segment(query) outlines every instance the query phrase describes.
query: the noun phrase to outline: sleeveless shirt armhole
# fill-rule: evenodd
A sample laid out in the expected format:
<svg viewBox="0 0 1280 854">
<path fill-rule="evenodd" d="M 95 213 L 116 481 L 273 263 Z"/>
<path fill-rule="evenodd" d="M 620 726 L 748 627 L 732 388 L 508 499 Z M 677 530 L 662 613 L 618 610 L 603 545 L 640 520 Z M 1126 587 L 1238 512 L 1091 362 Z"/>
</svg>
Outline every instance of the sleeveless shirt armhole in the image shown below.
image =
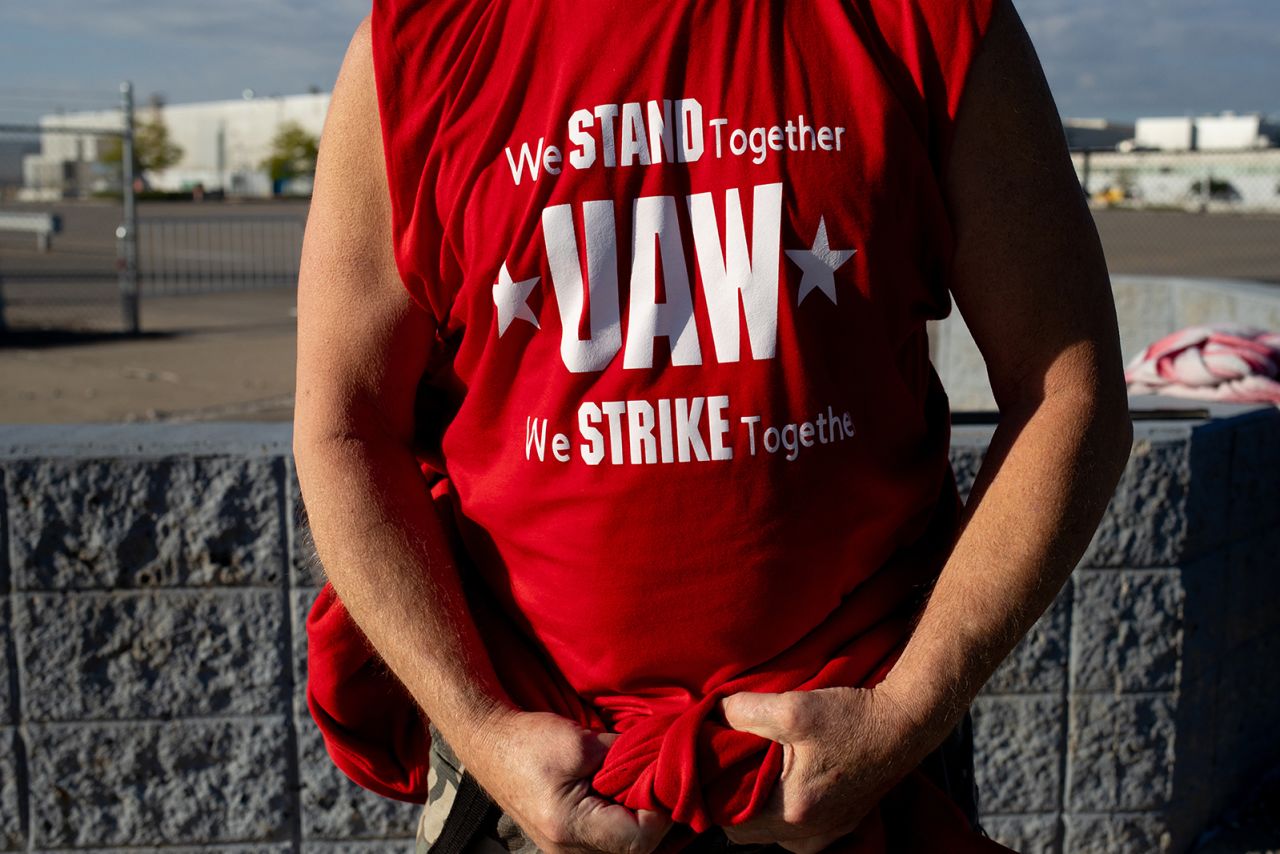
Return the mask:
<svg viewBox="0 0 1280 854">
<path fill-rule="evenodd" d="M 445 315 L 429 282 L 439 276 L 438 264 L 434 270 L 430 262 L 438 259 L 442 246 L 427 246 L 418 218 L 425 215 L 436 219 L 434 210 L 424 211 L 418 205 L 426 157 L 418 152 L 426 147 L 412 137 L 421 120 L 403 94 L 412 58 L 402 53 L 404 35 L 401 29 L 402 19 L 409 14 L 405 4 L 396 0 L 373 0 L 370 18 L 372 56 L 381 135 L 381 148 L 385 166 L 392 218 L 391 233 L 397 270 L 402 284 L 414 304 L 428 314 L 439 328 L 443 325 Z"/>
<path fill-rule="evenodd" d="M 970 70 L 984 43 L 997 4 L 1009 0 L 941 0 L 948 14 L 952 17 L 946 32 L 936 30 L 932 33 L 945 89 L 944 111 L 935 111 L 937 126 L 937 173 L 941 182 L 945 182 L 954 141 L 957 123 L 962 107 Z"/>
</svg>

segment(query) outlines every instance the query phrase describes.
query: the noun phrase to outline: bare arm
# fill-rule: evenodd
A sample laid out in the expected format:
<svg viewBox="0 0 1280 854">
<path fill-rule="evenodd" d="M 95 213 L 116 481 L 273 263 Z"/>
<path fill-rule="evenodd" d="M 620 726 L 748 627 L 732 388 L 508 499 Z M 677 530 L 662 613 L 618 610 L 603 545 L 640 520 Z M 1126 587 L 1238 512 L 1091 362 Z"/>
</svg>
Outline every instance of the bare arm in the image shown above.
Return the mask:
<svg viewBox="0 0 1280 854">
<path fill-rule="evenodd" d="M 464 599 L 458 573 L 411 449 L 415 393 L 435 330 L 427 314 L 412 303 L 400 282 L 392 251 L 390 210 L 367 22 L 356 32 L 336 85 L 321 144 L 314 195 L 307 226 L 299 281 L 297 398 L 294 427 L 294 456 L 317 552 L 335 590 L 369 641 L 449 742 L 470 773 L 545 851 L 582 849 L 644 853 L 654 847 L 670 824 L 647 812 L 639 816 L 590 794 L 588 782 L 612 741 L 559 716 L 518 711 L 500 684 Z"/>
<path fill-rule="evenodd" d="M 905 650 L 884 686 L 904 706 L 927 751 L 957 723 L 976 693 L 1054 599 L 1087 546 L 1127 459 L 1132 437 L 1110 284 L 1101 245 L 1069 159 L 1055 105 L 1029 39 L 1010 2 L 998 4 L 983 53 L 975 61 L 958 125 L 947 190 L 958 234 L 954 298 L 984 356 L 1001 417 L 964 513 L 963 530 Z"/>
<path fill-rule="evenodd" d="M 339 77 L 323 136 L 312 205 L 305 235 L 299 285 L 298 363 L 294 450 L 299 479 L 319 557 L 337 593 L 371 642 L 446 737 L 462 741 L 503 705 L 509 705 L 465 606 L 456 567 L 442 545 L 445 539 L 411 449 L 414 392 L 434 333 L 426 314 L 412 305 L 399 280 L 391 252 L 389 199 L 377 141 L 381 138 L 372 94 L 369 63 L 355 53 L 369 50 L 366 31 L 360 31 Z"/>
<path fill-rule="evenodd" d="M 958 238 L 953 295 L 984 356 L 1000 412 L 1000 421 L 962 518 L 962 531 L 902 654 L 885 680 L 871 690 L 848 687 L 727 697 L 722 706 L 730 725 L 783 743 L 786 769 L 765 814 L 725 831 L 732 842 L 776 842 L 796 854 L 812 854 L 855 829 L 878 799 L 940 744 L 961 718 L 979 689 L 1052 601 L 1086 547 L 1126 461 L 1132 438 L 1110 285 L 1100 244 L 1067 154 L 1060 121 L 1030 41 L 1008 0 L 1001 0 L 968 83 L 945 187 Z"/>
</svg>

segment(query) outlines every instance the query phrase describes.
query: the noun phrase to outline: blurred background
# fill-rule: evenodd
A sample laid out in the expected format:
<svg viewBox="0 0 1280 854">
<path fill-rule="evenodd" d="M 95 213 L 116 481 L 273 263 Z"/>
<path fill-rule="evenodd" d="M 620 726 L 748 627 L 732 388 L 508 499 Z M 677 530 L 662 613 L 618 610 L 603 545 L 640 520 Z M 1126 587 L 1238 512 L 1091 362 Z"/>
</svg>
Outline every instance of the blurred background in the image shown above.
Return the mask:
<svg viewBox="0 0 1280 854">
<path fill-rule="evenodd" d="M 350 33 L 367 9 L 360 0 L 192 2 L 48 0 L 4 6 L 0 22 L 0 419 L 6 422 L 290 419 L 293 375 L 293 289 L 317 146 L 332 83 Z M 1155 277 L 1136 291 L 1170 303 L 1177 278 L 1280 284 L 1280 6 L 1272 0 L 1129 0 L 1020 0 L 1017 5 L 1037 45 L 1058 102 L 1082 185 L 1093 206 L 1113 275 Z M 967 357 L 934 348 L 957 409 L 987 408 L 989 400 L 949 366 Z M 1159 329 L 1138 323 L 1121 309 L 1127 349 L 1144 346 Z M 1193 313 L 1168 320 L 1181 326 L 1209 319 Z M 124 158 L 126 129 L 130 129 L 132 158 Z"/>
<path fill-rule="evenodd" d="M 410 851 L 419 809 L 358 790 L 330 762 L 306 707 L 307 616 L 321 581 L 307 561 L 308 536 L 290 453 L 298 260 L 329 89 L 367 0 L 10 0 L 0 6 L 0 851 Z M 1019 852 L 1280 852 L 1280 413 L 1273 407 L 1133 397 L 1136 439 L 1129 466 L 1090 549 L 1060 596 L 973 704 L 983 826 Z M 1126 358 L 1187 325 L 1231 322 L 1280 329 L 1280 2 L 1270 0 L 1014 0 L 1035 42 L 1061 112 L 1073 161 L 1108 254 Z M 930 326 L 931 352 L 956 410 L 951 459 L 964 491 L 982 462 L 996 415 L 980 357 L 959 317 Z"/>
</svg>

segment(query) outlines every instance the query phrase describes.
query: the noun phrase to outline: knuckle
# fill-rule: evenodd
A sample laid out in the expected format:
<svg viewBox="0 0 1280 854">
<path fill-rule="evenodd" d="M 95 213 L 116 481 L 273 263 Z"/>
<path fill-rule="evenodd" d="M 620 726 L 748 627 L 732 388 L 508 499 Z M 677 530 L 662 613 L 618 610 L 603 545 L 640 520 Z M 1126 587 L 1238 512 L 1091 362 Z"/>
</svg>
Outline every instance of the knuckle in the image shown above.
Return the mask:
<svg viewBox="0 0 1280 854">
<path fill-rule="evenodd" d="M 802 732 L 806 730 L 810 721 L 810 704 L 806 692 L 792 692 L 786 695 L 779 711 L 780 721 L 784 728 L 791 732 Z"/>
<path fill-rule="evenodd" d="M 798 717 L 794 701 L 788 698 L 780 701 L 775 713 L 777 722 L 780 727 L 787 731 L 793 730 Z"/>
</svg>

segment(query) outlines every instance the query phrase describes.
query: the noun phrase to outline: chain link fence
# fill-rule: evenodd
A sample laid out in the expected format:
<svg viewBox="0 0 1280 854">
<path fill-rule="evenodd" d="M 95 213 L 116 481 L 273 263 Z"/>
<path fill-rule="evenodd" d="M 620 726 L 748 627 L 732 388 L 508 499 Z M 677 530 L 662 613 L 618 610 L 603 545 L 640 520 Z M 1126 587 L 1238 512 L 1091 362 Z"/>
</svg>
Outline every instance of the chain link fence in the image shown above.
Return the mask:
<svg viewBox="0 0 1280 854">
<path fill-rule="evenodd" d="M 1238 151 L 1149 151 L 1081 150 L 1072 154 L 1082 186 L 1089 198 L 1113 273 L 1178 277 L 1243 279 L 1280 284 L 1280 148 Z"/>
<path fill-rule="evenodd" d="M 102 163 L 100 148 L 120 143 L 104 112 L 67 129 L 45 121 L 36 130 L 0 124 L 0 140 L 38 142 L 39 156 L 25 155 L 22 182 L 15 187 L 12 175 L 0 211 L 0 322 L 10 327 L 67 328 L 130 331 L 134 319 L 125 291 L 132 285 L 140 299 L 295 286 L 306 208 L 304 204 L 241 205 L 219 201 L 143 203 L 134 220 L 135 246 L 119 235 L 130 235 L 120 167 Z M 1280 284 L 1280 149 L 1210 152 L 1081 150 L 1071 153 L 1082 187 L 1088 195 L 1113 274 L 1242 279 Z M 54 225 L 42 234 L 36 226 L 41 217 Z M 129 127 L 121 109 L 117 124 Z"/>
<path fill-rule="evenodd" d="M 150 301 L 193 295 L 295 288 L 307 206 L 297 203 L 246 205 L 215 203 L 152 202 L 139 205 L 137 256 L 138 294 L 143 307 Z M 119 203 L 70 200 L 51 204 L 5 205 L 4 211 L 55 216 L 61 225 L 46 251 L 41 251 L 32 233 L 0 231 L 0 305 L 8 330 L 87 330 L 99 332 L 128 331 L 129 318 L 120 289 L 121 242 L 116 233 L 120 225 Z"/>
<path fill-rule="evenodd" d="M 292 288 L 296 285 L 305 219 L 291 206 L 272 215 L 233 215 L 147 216 L 140 220 L 140 281 L 144 297 L 207 293 L 270 288 Z"/>
<path fill-rule="evenodd" d="M 251 206 L 223 202 L 223 191 L 206 201 L 203 186 L 189 194 L 190 202 L 169 201 L 139 202 L 138 193 L 146 187 L 135 170 L 133 92 L 127 83 L 113 105 L 65 113 L 52 112 L 32 121 L 7 121 L 16 103 L 26 115 L 42 93 L 0 91 L 0 330 L 44 330 L 136 333 L 140 330 L 141 300 L 266 288 L 292 288 L 296 282 L 306 208 L 296 203 Z M 73 105 L 100 107 L 103 96 L 78 95 Z"/>
</svg>

